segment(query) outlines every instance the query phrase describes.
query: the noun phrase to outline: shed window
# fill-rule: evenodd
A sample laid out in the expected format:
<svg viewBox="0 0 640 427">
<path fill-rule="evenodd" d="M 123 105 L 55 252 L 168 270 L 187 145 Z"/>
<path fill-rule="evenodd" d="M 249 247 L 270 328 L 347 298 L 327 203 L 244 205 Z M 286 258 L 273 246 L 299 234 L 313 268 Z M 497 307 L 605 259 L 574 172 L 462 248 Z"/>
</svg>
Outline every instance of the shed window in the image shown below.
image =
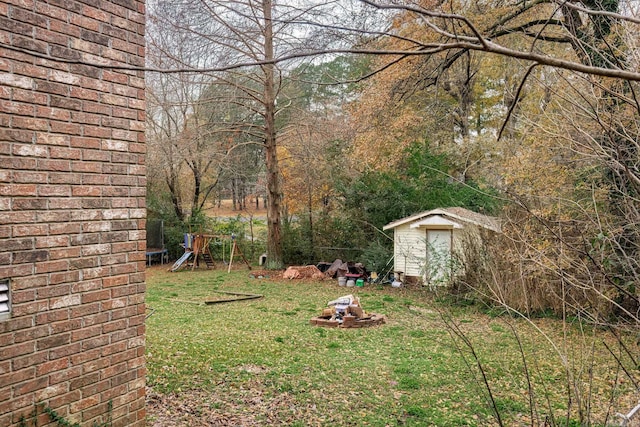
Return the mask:
<svg viewBox="0 0 640 427">
<path fill-rule="evenodd" d="M 0 280 L 0 319 L 4 319 L 9 317 L 11 306 L 10 293 L 9 280 L 5 279 L 6 280 Z"/>
</svg>

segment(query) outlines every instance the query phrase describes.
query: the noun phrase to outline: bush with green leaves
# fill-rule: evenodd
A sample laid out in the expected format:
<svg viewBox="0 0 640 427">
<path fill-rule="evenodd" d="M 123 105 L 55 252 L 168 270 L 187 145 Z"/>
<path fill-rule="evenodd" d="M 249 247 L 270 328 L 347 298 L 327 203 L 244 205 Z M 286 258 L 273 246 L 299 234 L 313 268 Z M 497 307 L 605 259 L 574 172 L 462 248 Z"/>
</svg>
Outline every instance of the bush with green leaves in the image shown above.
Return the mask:
<svg viewBox="0 0 640 427">
<path fill-rule="evenodd" d="M 383 271 L 392 255 L 392 239 L 382 231 L 384 225 L 401 218 L 431 209 L 457 206 L 488 214 L 497 210 L 499 204 L 490 191 L 482 190 L 473 181 L 459 182 L 449 176 L 452 165 L 445 154 L 433 154 L 428 143 L 416 144 L 406 151 L 406 157 L 399 168 L 364 172 L 354 179 L 348 180 L 344 177 L 338 177 L 336 183 L 337 199 L 342 201 L 342 206 L 332 211 L 315 213 L 312 223 L 307 217 L 301 218 L 296 222 L 286 223 L 283 229 L 285 248 L 285 262 L 291 264 L 325 261 L 332 261 L 338 258 L 347 261 L 361 262 L 371 271 Z"/>
</svg>

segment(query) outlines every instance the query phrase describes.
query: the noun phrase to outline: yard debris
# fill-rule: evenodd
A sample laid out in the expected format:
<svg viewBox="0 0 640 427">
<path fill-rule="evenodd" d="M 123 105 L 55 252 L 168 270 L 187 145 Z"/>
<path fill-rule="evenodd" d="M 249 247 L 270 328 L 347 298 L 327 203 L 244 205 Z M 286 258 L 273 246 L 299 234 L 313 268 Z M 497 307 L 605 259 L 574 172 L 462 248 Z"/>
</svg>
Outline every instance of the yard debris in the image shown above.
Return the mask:
<svg viewBox="0 0 640 427">
<path fill-rule="evenodd" d="M 305 266 L 289 266 L 283 274 L 283 278 L 291 280 L 292 279 L 309 278 L 313 279 L 322 280 L 326 278 L 326 275 L 319 270 L 316 266 L 312 265 Z"/>
<path fill-rule="evenodd" d="M 203 302 L 208 305 L 223 303 L 241 301 L 246 300 L 263 298 L 263 295 L 259 294 L 242 293 L 238 292 L 218 291 L 212 291 L 214 292 L 233 296 L 232 298 L 218 299 L 207 299 Z"/>
<path fill-rule="evenodd" d="M 332 264 L 323 262 L 318 264 L 319 270 L 324 272 L 325 276 L 332 278 L 347 277 L 351 276 L 356 277 L 368 278 L 369 275 L 366 269 L 362 263 L 345 262 L 340 259 L 336 259 Z"/>
<path fill-rule="evenodd" d="M 336 259 L 333 263 L 328 266 L 325 271 L 325 274 L 330 277 L 344 277 L 345 274 L 348 273 L 348 264 L 340 259 Z M 327 265 L 324 263 L 323 267 Z"/>
<path fill-rule="evenodd" d="M 311 325 L 326 327 L 359 328 L 379 325 L 386 323 L 386 316 L 374 313 L 367 313 L 362 309 L 359 298 L 350 294 L 329 302 L 327 304 L 329 308 L 324 308 L 321 316 L 313 317 L 310 321 Z"/>
</svg>

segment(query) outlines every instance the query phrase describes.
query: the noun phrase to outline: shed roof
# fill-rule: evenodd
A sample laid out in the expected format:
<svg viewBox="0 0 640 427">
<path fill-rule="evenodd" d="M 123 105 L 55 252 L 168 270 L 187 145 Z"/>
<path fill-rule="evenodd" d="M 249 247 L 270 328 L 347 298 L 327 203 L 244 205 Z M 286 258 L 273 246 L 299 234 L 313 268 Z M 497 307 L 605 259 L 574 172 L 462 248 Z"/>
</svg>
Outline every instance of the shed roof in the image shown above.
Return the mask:
<svg viewBox="0 0 640 427">
<path fill-rule="evenodd" d="M 382 230 L 387 230 L 392 229 L 404 224 L 418 222 L 432 216 L 441 216 L 451 220 L 464 222 L 476 225 L 496 232 L 500 232 L 501 228 L 499 220 L 496 218 L 477 213 L 467 209 L 459 207 L 451 207 L 449 208 L 442 208 L 426 211 L 394 221 L 384 226 Z"/>
</svg>

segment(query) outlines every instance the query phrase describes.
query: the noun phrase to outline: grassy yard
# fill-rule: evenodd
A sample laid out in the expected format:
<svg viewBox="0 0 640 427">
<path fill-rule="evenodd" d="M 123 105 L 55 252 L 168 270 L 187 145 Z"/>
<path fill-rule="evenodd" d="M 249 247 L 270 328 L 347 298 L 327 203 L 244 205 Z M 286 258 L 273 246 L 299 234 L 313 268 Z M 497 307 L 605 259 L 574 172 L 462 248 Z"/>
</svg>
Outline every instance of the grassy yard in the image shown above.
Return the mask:
<svg viewBox="0 0 640 427">
<path fill-rule="evenodd" d="M 498 425 L 483 376 L 484 371 L 503 425 L 541 425 L 546 417 L 559 425 L 578 425 L 579 407 L 583 409 L 583 421 L 589 413 L 591 425 L 604 425 L 605 420 L 612 421 L 614 412 L 627 412 L 637 403 L 638 395 L 603 343 L 618 355 L 618 344 L 604 332 L 571 325 L 565 328 L 557 319 L 536 319 L 534 324 L 507 316 L 491 316 L 475 307 L 459 307 L 437 301 L 422 291 L 369 285 L 362 288 L 342 288 L 334 281 L 286 281 L 269 278 L 251 278 L 245 268 L 226 274 L 226 269 L 169 273 L 157 266 L 147 271 L 147 323 L 148 411 L 149 426 L 260 425 L 319 426 L 349 425 L 396 426 L 483 426 Z M 308 319 L 319 314 L 328 301 L 351 292 L 359 296 L 364 310 L 387 315 L 386 325 L 362 329 L 330 329 L 311 326 Z M 216 290 L 264 294 L 262 299 L 204 306 L 205 298 L 223 298 Z M 526 355 L 529 385 L 522 353 Z M 568 358 L 564 366 L 559 352 Z M 575 389 L 568 398 L 568 385 Z M 539 332 L 544 332 L 557 348 Z M 529 400 L 535 401 L 533 413 Z"/>
</svg>

